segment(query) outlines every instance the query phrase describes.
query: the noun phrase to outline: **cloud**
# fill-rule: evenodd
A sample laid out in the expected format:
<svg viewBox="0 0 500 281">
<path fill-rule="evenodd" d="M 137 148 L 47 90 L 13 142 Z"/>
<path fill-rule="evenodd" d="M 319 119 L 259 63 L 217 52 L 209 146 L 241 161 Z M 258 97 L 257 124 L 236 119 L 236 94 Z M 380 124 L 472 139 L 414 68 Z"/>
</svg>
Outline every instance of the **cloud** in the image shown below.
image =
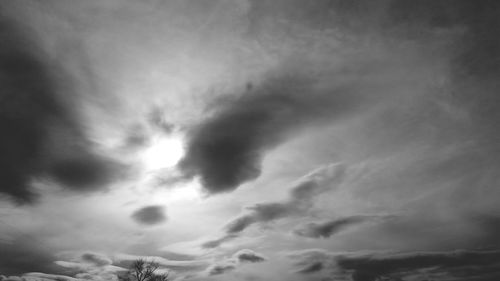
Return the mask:
<svg viewBox="0 0 500 281">
<path fill-rule="evenodd" d="M 120 164 L 113 160 L 93 153 L 84 152 L 82 155 L 72 155 L 71 158 L 66 159 L 62 159 L 53 164 L 49 169 L 52 177 L 69 189 L 81 191 L 90 191 L 100 189 L 115 180 L 118 175 L 123 174 L 127 169 L 126 165 Z"/>
<path fill-rule="evenodd" d="M 113 256 L 113 261 L 117 264 L 121 264 L 126 265 L 131 263 L 136 260 L 141 259 L 157 263 L 162 267 L 174 270 L 177 272 L 188 271 L 198 271 L 206 268 L 210 265 L 209 261 L 205 260 L 172 260 L 157 256 L 145 256 L 125 254 L 117 254 Z"/>
<path fill-rule="evenodd" d="M 221 262 L 214 264 L 207 268 L 207 271 L 208 275 L 218 275 L 223 274 L 229 271 L 235 270 L 237 266 L 234 260 L 226 260 L 228 261 Z"/>
<path fill-rule="evenodd" d="M 267 258 L 260 254 L 248 249 L 243 249 L 233 254 L 233 258 L 237 259 L 240 262 L 248 262 L 252 263 L 261 262 L 267 260 Z"/>
<path fill-rule="evenodd" d="M 22 276 L 22 280 L 31 281 L 52 281 L 50 280 L 57 281 L 79 281 L 83 279 L 77 278 L 76 278 L 64 275 L 49 274 L 36 272 L 30 272 L 32 273 L 23 274 Z M 97 280 L 95 279 L 84 279 L 87 280 Z M 110 279 L 108 280 L 112 280 L 114 279 Z"/>
<path fill-rule="evenodd" d="M 347 166 L 338 163 L 324 166 L 313 171 L 299 180 L 290 190 L 288 199 L 284 201 L 280 202 L 259 203 L 245 208 L 248 212 L 230 221 L 225 227 L 225 233 L 232 234 L 241 232 L 251 225 L 256 223 L 267 222 L 290 216 L 301 214 L 305 214 L 312 207 L 314 203 L 313 199 L 317 196 L 323 193 L 331 190 L 335 190 L 338 186 L 342 184 L 347 172 Z"/>
<path fill-rule="evenodd" d="M 345 253 L 334 253 L 319 249 L 312 249 L 293 253 L 289 256 L 296 261 L 297 273 L 306 274 L 321 273 L 338 276 L 350 274 L 353 281 L 372 281 L 385 277 L 399 278 L 433 276 L 454 275 L 460 273 L 459 280 L 469 280 L 478 273 L 500 273 L 500 252 L 496 250 L 462 250 L 435 252 L 417 252 L 397 253 L 377 252 L 365 253 L 361 252 Z"/>
<path fill-rule="evenodd" d="M 44 281 L 48 281 L 52 280 L 56 281 L 60 280 L 65 281 L 88 280 L 101 281 L 118 280 L 116 273 L 127 270 L 124 268 L 112 265 L 112 261 L 106 255 L 92 252 L 74 253 L 68 252 L 60 255 L 67 258 L 71 261 L 54 260 L 55 256 L 44 261 L 31 259 L 28 255 L 21 256 L 23 261 L 29 264 L 24 268 L 17 269 L 13 267 L 6 269 L 0 266 L 0 270 L 4 273 L 13 273 L 19 276 L 10 276 L 0 280 Z M 13 266 L 14 263 L 0 261 L 0 265 Z M 10 260 L 16 260 L 15 256 L 10 256 Z M 33 245 L 27 244 L 33 252 Z"/>
<path fill-rule="evenodd" d="M 313 206 L 315 197 L 325 192 L 336 189 L 343 182 L 347 172 L 347 166 L 337 163 L 321 167 L 304 176 L 296 182 L 289 192 L 289 198 L 281 202 L 276 202 L 260 203 L 244 208 L 248 211 L 232 220 L 224 226 L 224 234 L 219 238 L 205 242 L 200 246 L 203 248 L 215 248 L 226 242 L 237 238 L 240 233 L 252 225 L 258 223 L 264 223 L 269 222 L 287 217 L 307 214 L 307 213 Z"/>
<path fill-rule="evenodd" d="M 335 234 L 353 226 L 361 224 L 367 222 L 375 220 L 379 220 L 385 218 L 392 217 L 390 216 L 361 215 L 355 216 L 349 216 L 321 222 L 311 222 L 300 226 L 294 229 L 293 233 L 299 236 L 311 238 L 328 238 Z"/>
<path fill-rule="evenodd" d="M 2 136 L 0 143 L 0 192 L 21 203 L 33 203 L 37 195 L 31 186 L 34 179 L 49 177 L 58 181 L 64 186 L 77 191 L 100 188 L 115 176 L 115 171 L 109 167 L 117 167 L 115 161 L 104 159 L 99 153 L 93 152 L 92 144 L 86 137 L 75 107 L 76 92 L 68 75 L 42 49 L 29 29 L 4 15 L 0 19 L 0 28 L 2 32 L 0 36 L 0 85 L 2 89 L 0 111 L 0 129 Z"/>
<path fill-rule="evenodd" d="M 0 191 L 22 202 L 30 202 L 34 200 L 35 195 L 29 186 L 31 177 L 37 170 L 41 157 L 44 135 L 44 130 L 51 118 L 62 119 L 66 118 L 61 104 L 53 94 L 56 89 L 54 83 L 50 77 L 50 71 L 44 63 L 36 49 L 32 49 L 32 45 L 13 24 L 2 18 L 0 22 L 0 27 L 3 31 L 0 40 L 0 71 L 2 92 L 0 96 L 2 100 L 0 111 L 0 130 L 3 136 L 0 142 L 0 152 L 3 156 L 0 160 L 0 177 L 2 181 L 0 185 Z"/>
<path fill-rule="evenodd" d="M 126 268 L 114 265 L 112 260 L 105 254 L 93 252 L 71 252 L 59 254 L 60 256 L 67 259 L 69 261 L 63 260 L 54 261 L 60 267 L 74 271 L 74 280 L 92 280 L 97 281 L 114 280 L 118 280 L 117 275 L 128 270 Z M 41 277 L 47 278 L 47 274 Z M 54 280 L 58 280 L 56 275 Z M 72 278 L 67 280 L 73 280 Z"/>
<path fill-rule="evenodd" d="M 167 216 L 165 214 L 165 210 L 163 206 L 155 205 L 151 205 L 153 206 L 149 206 L 141 208 L 137 210 L 131 215 L 134 220 L 139 223 L 145 225 L 154 225 L 162 223 L 166 221 L 167 220 Z"/>
<path fill-rule="evenodd" d="M 215 248 L 226 242 L 230 241 L 238 237 L 238 236 L 239 235 L 230 233 L 230 234 L 225 235 L 217 239 L 212 240 L 205 242 L 202 244 L 201 245 L 202 248 L 207 249 Z"/>
<path fill-rule="evenodd" d="M 275 70 L 279 74 L 271 75 L 261 84 L 247 87 L 243 93 L 234 95 L 216 103 L 215 108 L 211 108 L 213 114 L 188 131 L 187 139 L 186 154 L 178 166 L 187 177 L 199 176 L 204 187 L 210 193 L 227 192 L 233 190 L 243 183 L 257 178 L 261 172 L 261 162 L 265 152 L 275 147 L 285 141 L 291 132 L 307 125 L 312 125 L 322 120 L 329 120 L 330 125 L 334 120 L 350 113 L 367 102 L 368 96 L 361 95 L 342 82 L 335 85 L 329 84 L 321 79 L 329 79 L 318 74 L 315 79 L 298 71 L 295 75 L 287 69 L 294 69 L 294 63 L 281 67 L 288 70 Z"/>
<path fill-rule="evenodd" d="M 206 269 L 207 275 L 218 275 L 226 273 L 234 270 L 243 263 L 257 263 L 262 262 L 267 260 L 267 258 L 260 254 L 254 251 L 247 249 L 243 249 L 233 254 L 230 258 L 224 259 L 213 264 Z"/>
<path fill-rule="evenodd" d="M 246 214 L 241 216 L 234 219 L 225 226 L 225 229 L 227 233 L 238 233 L 242 231 L 251 225 L 257 222 L 256 218 L 252 215 L 250 214 Z"/>
<path fill-rule="evenodd" d="M 88 252 L 81 255 L 81 259 L 83 262 L 87 262 L 95 264 L 97 266 L 104 266 L 112 264 L 112 260 L 105 255 L 97 253 L 92 253 Z"/>
</svg>

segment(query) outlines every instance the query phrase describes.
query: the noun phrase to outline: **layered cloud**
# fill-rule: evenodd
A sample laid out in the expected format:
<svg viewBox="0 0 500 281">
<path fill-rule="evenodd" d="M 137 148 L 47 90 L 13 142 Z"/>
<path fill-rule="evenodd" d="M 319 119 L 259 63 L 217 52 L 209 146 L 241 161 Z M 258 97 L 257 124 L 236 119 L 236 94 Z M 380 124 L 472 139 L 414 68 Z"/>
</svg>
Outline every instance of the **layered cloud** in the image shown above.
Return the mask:
<svg viewBox="0 0 500 281">
<path fill-rule="evenodd" d="M 146 256 L 126 254 L 117 254 L 113 256 L 114 262 L 119 265 L 128 266 L 133 262 L 140 259 L 150 262 L 154 262 L 158 264 L 163 270 L 178 272 L 194 272 L 201 271 L 208 267 L 211 263 L 207 260 L 202 259 L 194 260 L 173 260 L 158 256 Z"/>
<path fill-rule="evenodd" d="M 80 253 L 70 253 L 62 256 L 68 256 L 69 261 L 61 260 L 54 262 L 59 266 L 70 270 L 74 272 L 74 277 L 78 280 L 82 279 L 87 280 L 103 281 L 106 280 L 118 280 L 118 276 L 119 274 L 127 271 L 127 268 L 113 265 L 113 261 L 108 256 L 104 254 L 92 252 L 84 252 Z"/>
<path fill-rule="evenodd" d="M 493 280 L 500 275 L 500 252 L 493 250 L 461 250 L 441 252 L 423 252 L 389 253 L 378 252 L 368 253 L 361 252 L 355 253 L 334 253 L 316 249 L 293 253 L 289 256 L 296 261 L 297 272 L 301 274 L 323 274 L 334 279 L 336 275 L 338 279 L 346 275 L 350 275 L 353 281 L 372 281 L 384 278 L 404 279 L 409 278 L 456 278 L 454 280 Z"/>
<path fill-rule="evenodd" d="M 310 222 L 299 226 L 294 229 L 293 233 L 299 236 L 311 238 L 328 238 L 337 233 L 354 226 L 364 223 L 372 221 L 379 221 L 386 218 L 391 218 L 391 216 L 376 216 L 358 215 L 356 216 L 345 217 L 319 222 Z"/>
</svg>

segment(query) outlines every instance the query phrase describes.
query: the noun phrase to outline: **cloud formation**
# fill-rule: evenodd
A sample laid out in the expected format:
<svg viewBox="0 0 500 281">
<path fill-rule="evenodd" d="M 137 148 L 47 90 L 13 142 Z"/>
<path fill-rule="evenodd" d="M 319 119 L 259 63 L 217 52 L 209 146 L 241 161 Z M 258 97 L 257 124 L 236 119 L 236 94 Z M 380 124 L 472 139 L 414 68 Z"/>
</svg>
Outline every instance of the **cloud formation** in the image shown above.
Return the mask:
<svg viewBox="0 0 500 281">
<path fill-rule="evenodd" d="M 0 161 L 0 178 L 2 179 L 0 191 L 22 202 L 29 202 L 34 200 L 35 195 L 29 186 L 31 176 L 37 171 L 41 161 L 43 150 L 43 142 L 46 133 L 44 129 L 48 124 L 50 119 L 63 120 L 65 123 L 66 116 L 62 105 L 54 94 L 56 88 L 47 65 L 43 61 L 38 49 L 33 49 L 32 43 L 21 35 L 19 29 L 3 17 L 0 21 L 0 27 L 3 31 L 0 40 L 0 72 L 2 92 L 0 96 L 2 101 L 0 111 L 0 128 L 3 136 L 0 142 L 0 151 L 3 156 Z"/>
<path fill-rule="evenodd" d="M 36 272 L 33 272 L 22 275 L 22 277 L 16 277 L 20 279 L 17 280 L 28 281 L 79 281 L 83 280 L 80 278 L 76 278 L 64 275 L 53 274 L 49 274 Z M 99 279 L 91 279 L 89 278 L 84 280 L 93 280 L 97 281 Z M 115 280 L 116 278 L 114 279 L 112 278 L 108 280 Z M 8 281 L 11 279 L 6 279 L 4 280 Z M 1 277 L 0 280 L 2 280 Z"/>
<path fill-rule="evenodd" d="M 92 144 L 86 137 L 71 97 L 76 98 L 76 93 L 69 75 L 50 57 L 43 50 L 35 39 L 29 28 L 2 14 L 0 21 L 0 28 L 2 32 L 0 36 L 0 86 L 3 90 L 0 94 L 0 130 L 3 136 L 0 141 L 0 192 L 21 203 L 33 203 L 37 196 L 31 185 L 35 178 L 49 177 L 59 182 L 65 187 L 78 191 L 101 188 L 113 178 L 119 167 L 115 161 L 106 159 L 93 150 Z"/>
<path fill-rule="evenodd" d="M 187 130 L 186 156 L 178 166 L 186 178 L 199 178 L 209 193 L 228 192 L 259 177 L 266 159 L 266 184 L 283 181 L 280 177 L 319 163 L 338 161 L 371 165 L 367 174 L 348 182 L 340 196 L 327 195 L 322 186 L 333 188 L 339 184 L 318 184 L 308 180 L 293 187 L 287 199 L 261 203 L 267 194 L 252 194 L 251 188 L 223 197 L 186 207 L 181 201 L 169 208 L 169 214 L 183 214 L 168 224 L 165 234 L 149 233 L 136 239 L 152 243 L 139 251 L 154 252 L 153 245 L 197 237 L 195 232 L 212 229 L 236 205 L 230 196 L 251 194 L 257 202 L 224 226 L 222 236 L 201 246 L 210 250 L 244 235 L 249 228 L 275 222 L 312 221 L 296 228 L 295 235 L 312 238 L 334 237 L 339 239 L 282 239 L 278 233 L 266 233 L 259 248 L 274 252 L 304 246 L 361 250 L 356 253 L 339 254 L 331 252 L 309 256 L 299 268 L 298 279 L 325 279 L 348 272 L 344 279 L 367 280 L 386 278 L 396 279 L 499 280 L 497 257 L 480 250 L 459 252 L 368 253 L 364 249 L 441 249 L 499 246 L 498 193 L 500 103 L 499 99 L 500 9 L 498 1 L 424 0 L 343 1 L 339 0 L 212 1 L 90 1 L 71 3 L 22 0 L 0 5 L 2 12 L 0 23 L 0 132 L 0 193 L 21 202 L 34 202 L 38 190 L 31 186 L 41 180 L 74 191 L 100 190 L 111 182 L 121 168 L 94 146 L 85 131 L 96 129 L 113 139 L 127 118 L 134 119 L 159 99 L 175 115 L 187 116 L 184 124 L 171 123 L 164 108 L 132 123 L 148 122 L 152 129 L 168 133 L 174 129 Z M 120 203 L 100 204 L 95 213 L 82 211 L 83 217 L 54 216 L 71 208 L 76 216 L 80 198 L 71 198 L 59 205 L 52 197 L 43 203 L 50 205 L 17 214 L 17 209 L 5 211 L 11 225 L 40 236 L 40 242 L 24 245 L 22 240 L 0 244 L 0 273 L 13 275 L 33 270 L 54 273 L 52 251 L 41 246 L 61 241 L 62 247 L 117 248 L 116 236 L 127 237 L 135 226 L 118 219 Z M 76 94 L 66 66 L 79 60 L 75 45 L 82 46 L 91 56 L 84 68 L 90 72 L 99 71 L 95 79 L 110 85 L 100 97 L 92 86 Z M 309 216 L 323 206 L 328 219 L 342 214 L 403 213 L 398 221 L 335 237 L 335 233 L 369 223 L 358 216 L 319 221 Z M 89 253 L 77 259 L 57 262 L 69 269 L 111 266 L 108 258 Z M 113 118 L 118 126 L 101 127 L 105 119 L 91 101 L 97 100 L 104 112 L 120 103 L 131 103 L 131 110 Z M 148 132 L 133 131 L 125 142 L 132 155 L 148 144 Z M 209 262 L 164 260 L 162 265 L 188 271 L 205 270 Z M 260 260 L 248 253 L 213 266 L 214 273 L 234 270 L 237 259 Z M 163 222 L 158 211 L 134 219 L 141 224 L 154 224 Z M 53 39 L 55 33 L 65 38 L 72 34 L 83 40 L 63 44 Z M 27 24 L 44 31 L 32 38 Z M 197 116 L 197 102 L 208 110 L 204 116 Z M 72 77 L 84 84 L 87 78 L 83 71 Z M 80 110 L 95 118 L 82 124 Z M 212 86 L 220 90 L 215 101 L 207 88 Z M 158 91 L 163 98 L 143 95 Z M 225 247 L 203 253 L 221 253 Z M 79 278 L 90 278 L 87 272 L 81 272 Z M 117 99 L 103 102 L 116 92 Z M 108 224 L 103 232 L 92 231 Z M 71 53 L 61 58 L 54 53 Z M 472 258 L 487 265 L 474 264 Z M 112 208 L 112 217 L 104 216 Z"/>
<path fill-rule="evenodd" d="M 344 276 L 349 273 L 353 281 L 374 281 L 384 277 L 389 278 L 417 278 L 428 277 L 426 278 L 453 276 L 460 280 L 470 280 L 470 278 L 480 278 L 484 274 L 485 280 L 494 280 L 489 278 L 491 274 L 498 276 L 500 272 L 500 252 L 496 250 L 464 250 L 433 252 L 417 252 L 395 253 L 379 252 L 365 253 L 361 252 L 347 253 L 334 253 L 319 249 L 313 249 L 293 253 L 289 256 L 296 261 L 297 273 L 306 274 L 312 274 L 319 273 L 332 276 Z"/>
<path fill-rule="evenodd" d="M 207 274 L 210 275 L 218 275 L 223 274 L 229 271 L 236 269 L 236 263 L 232 260 L 226 260 L 228 261 L 219 262 L 215 264 L 214 264 L 207 268 Z"/>
<path fill-rule="evenodd" d="M 153 205 L 151 206 L 147 206 L 139 209 L 135 211 L 134 212 L 131 216 L 136 222 L 145 225 L 154 225 L 162 223 L 166 221 L 167 220 L 167 216 L 165 214 L 165 209 L 163 206 L 157 205 Z"/>
<path fill-rule="evenodd" d="M 266 257 L 254 251 L 247 249 L 243 249 L 233 254 L 230 258 L 224 259 L 215 263 L 208 267 L 206 271 L 208 275 L 219 275 L 234 270 L 242 264 L 247 263 L 257 263 L 266 261 L 267 259 Z"/>
<path fill-rule="evenodd" d="M 337 233 L 354 226 L 367 222 L 387 218 L 387 216 L 363 215 L 359 215 L 355 216 L 351 216 L 334 219 L 320 222 L 310 222 L 306 224 L 299 226 L 293 230 L 294 234 L 299 236 L 311 238 L 328 238 Z"/>
<path fill-rule="evenodd" d="M 186 272 L 199 271 L 205 269 L 210 265 L 210 261 L 199 259 L 201 260 L 173 260 L 158 256 L 145 256 L 125 254 L 117 254 L 113 256 L 115 264 L 126 266 L 130 265 L 134 261 L 140 259 L 153 262 L 158 263 L 160 267 L 175 271 L 176 272 Z"/>
<path fill-rule="evenodd" d="M 327 78 L 320 75 L 314 78 L 305 74 L 276 70 L 277 74 L 271 74 L 260 84 L 253 86 L 248 86 L 242 94 L 234 94 L 213 104 L 215 108 L 211 108 L 212 115 L 202 121 L 188 132 L 187 153 L 178 166 L 187 177 L 199 176 L 204 187 L 210 193 L 227 192 L 233 190 L 243 183 L 257 178 L 261 172 L 261 162 L 265 152 L 284 142 L 292 131 L 328 118 L 330 123 L 334 120 L 352 112 L 367 102 L 369 95 L 361 95 L 342 83 L 332 85 L 325 82 Z M 283 66 L 284 70 L 289 67 Z"/>
<path fill-rule="evenodd" d="M 252 206 L 246 207 L 248 213 L 234 219 L 225 226 L 226 233 L 238 233 L 244 230 L 252 224 L 260 222 L 267 222 L 298 214 L 305 214 L 313 206 L 315 197 L 321 194 L 338 188 L 342 184 L 347 172 L 347 167 L 343 164 L 336 163 L 319 168 L 313 171 L 299 180 L 290 190 L 288 199 L 282 202 L 258 203 Z"/>
<path fill-rule="evenodd" d="M 88 253 L 83 253 L 81 256 L 81 260 L 84 262 L 86 262 L 94 264 L 98 266 L 104 266 L 112 264 L 112 260 L 106 256 L 98 253 L 86 252 Z"/>
<path fill-rule="evenodd" d="M 79 253 L 68 253 L 60 255 L 67 258 L 69 260 L 59 260 L 54 263 L 61 267 L 73 271 L 74 278 L 77 280 L 92 280 L 97 281 L 114 280 L 118 280 L 118 275 L 128 270 L 126 268 L 114 265 L 112 260 L 105 254 L 93 252 L 83 252 Z M 47 278 L 47 274 L 43 274 L 42 277 Z M 55 280 L 58 278 L 56 275 Z M 73 278 L 72 276 L 67 278 Z"/>
<path fill-rule="evenodd" d="M 209 241 L 202 244 L 202 248 L 216 248 L 224 242 L 234 239 L 244 230 L 254 224 L 259 223 L 265 223 L 291 216 L 304 215 L 313 207 L 315 197 L 325 192 L 337 189 L 343 182 L 347 172 L 347 167 L 339 163 L 324 166 L 315 170 L 298 180 L 289 192 L 289 198 L 281 202 L 258 203 L 252 206 L 246 207 L 247 212 L 232 220 L 224 227 L 224 234 L 221 238 Z"/>
<path fill-rule="evenodd" d="M 237 259 L 240 262 L 248 262 L 252 263 L 261 262 L 267 260 L 267 258 L 260 254 L 254 251 L 247 249 L 243 249 L 233 254 L 233 258 Z"/>
</svg>

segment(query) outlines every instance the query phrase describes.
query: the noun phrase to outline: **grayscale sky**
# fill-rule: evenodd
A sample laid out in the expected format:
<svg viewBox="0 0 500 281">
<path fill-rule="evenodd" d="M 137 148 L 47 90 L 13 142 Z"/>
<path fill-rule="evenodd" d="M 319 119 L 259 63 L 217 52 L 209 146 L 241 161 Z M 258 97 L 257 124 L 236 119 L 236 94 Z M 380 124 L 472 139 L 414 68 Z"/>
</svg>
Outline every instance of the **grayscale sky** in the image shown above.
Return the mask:
<svg viewBox="0 0 500 281">
<path fill-rule="evenodd" d="M 432 0 L 140 0 L 20 0 L 0 2 L 0 281 L 117 280 L 135 258 L 159 262 L 161 272 L 170 272 L 171 280 L 268 281 L 423 281 L 500 281 L 500 94 L 500 1 Z"/>
</svg>

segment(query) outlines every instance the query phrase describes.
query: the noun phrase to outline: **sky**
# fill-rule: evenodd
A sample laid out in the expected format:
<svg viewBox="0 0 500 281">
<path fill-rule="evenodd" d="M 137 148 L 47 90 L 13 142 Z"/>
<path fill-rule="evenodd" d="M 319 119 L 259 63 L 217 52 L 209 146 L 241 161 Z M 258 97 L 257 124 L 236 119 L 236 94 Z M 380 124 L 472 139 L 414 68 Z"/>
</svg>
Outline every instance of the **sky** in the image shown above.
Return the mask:
<svg viewBox="0 0 500 281">
<path fill-rule="evenodd" d="M 500 281 L 500 133 L 496 127 L 500 122 L 500 2 L 455 0 L 310 0 L 98 0 L 76 1 L 52 0 L 1 1 L 0 7 L 0 281 L 117 280 L 137 258 L 159 263 L 159 272 L 168 272 L 171 280 L 264 281 Z"/>
</svg>

